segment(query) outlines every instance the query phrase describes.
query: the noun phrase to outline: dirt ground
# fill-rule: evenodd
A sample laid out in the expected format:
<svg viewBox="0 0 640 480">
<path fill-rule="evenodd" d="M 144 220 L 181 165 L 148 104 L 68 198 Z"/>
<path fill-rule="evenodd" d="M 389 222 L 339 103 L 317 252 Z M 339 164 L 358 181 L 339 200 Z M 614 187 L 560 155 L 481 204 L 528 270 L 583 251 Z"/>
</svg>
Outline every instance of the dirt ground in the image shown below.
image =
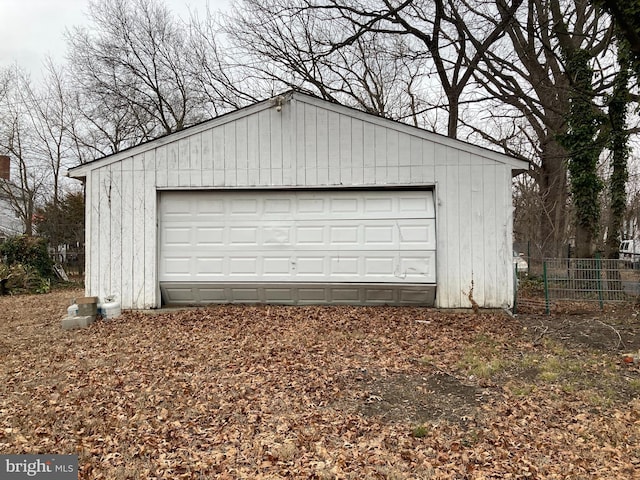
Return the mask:
<svg viewBox="0 0 640 480">
<path fill-rule="evenodd" d="M 640 469 L 640 365 L 627 355 L 640 350 L 640 322 L 636 305 L 624 305 L 594 313 L 510 316 L 503 313 L 453 313 L 421 308 L 221 306 L 151 314 L 128 312 L 117 320 L 99 321 L 83 330 L 62 331 L 59 323 L 71 298 L 83 294 L 76 290 L 64 290 L 45 295 L 0 297 L 0 453 L 77 453 L 81 479 L 240 478 L 400 479 L 563 478 L 633 478 Z"/>
</svg>

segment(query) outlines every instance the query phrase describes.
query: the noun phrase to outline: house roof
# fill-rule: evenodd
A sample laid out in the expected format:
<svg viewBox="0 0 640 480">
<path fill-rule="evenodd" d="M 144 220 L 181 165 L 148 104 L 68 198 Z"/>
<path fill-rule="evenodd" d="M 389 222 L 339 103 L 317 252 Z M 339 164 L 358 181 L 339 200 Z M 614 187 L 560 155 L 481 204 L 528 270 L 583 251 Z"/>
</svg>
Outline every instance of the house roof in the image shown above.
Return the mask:
<svg viewBox="0 0 640 480">
<path fill-rule="evenodd" d="M 457 139 L 452 138 L 414 126 L 368 113 L 305 93 L 297 91 L 288 91 L 281 94 L 196 124 L 179 131 L 167 134 L 157 138 L 123 150 L 88 162 L 69 169 L 68 176 L 75 178 L 84 178 L 88 171 L 131 157 L 201 132 L 210 128 L 225 124 L 272 107 L 278 102 L 299 101 L 354 117 L 364 121 L 400 131 L 440 144 L 485 157 L 500 163 L 511 165 L 515 175 L 529 169 L 529 162 L 511 157 L 504 154 Z"/>
</svg>

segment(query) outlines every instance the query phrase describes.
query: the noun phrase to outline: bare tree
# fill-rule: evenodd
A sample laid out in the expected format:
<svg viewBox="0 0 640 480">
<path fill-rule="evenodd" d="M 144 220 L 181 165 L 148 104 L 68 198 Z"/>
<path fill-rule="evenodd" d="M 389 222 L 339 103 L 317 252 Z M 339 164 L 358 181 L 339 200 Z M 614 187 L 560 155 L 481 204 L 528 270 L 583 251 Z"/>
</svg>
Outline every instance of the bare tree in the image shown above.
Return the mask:
<svg viewBox="0 0 640 480">
<path fill-rule="evenodd" d="M 223 26 L 229 41 L 235 48 L 234 54 L 247 66 L 236 65 L 251 78 L 259 79 L 273 89 L 295 88 L 308 91 L 329 100 L 349 105 L 374 114 L 418 124 L 419 118 L 428 108 L 421 94 L 422 85 L 428 73 L 423 52 L 415 51 L 408 39 L 398 35 L 390 36 L 374 31 L 365 32 L 339 48 L 332 48 L 349 30 L 353 36 L 358 32 L 353 24 L 342 19 L 324 20 L 320 11 L 298 7 L 290 1 L 273 0 L 266 2 L 255 0 L 245 0 Z"/>
<path fill-rule="evenodd" d="M 569 189 L 567 169 L 568 152 L 560 140 L 568 133 L 567 117 L 570 110 L 572 79 L 562 55 L 562 49 L 583 49 L 600 62 L 593 86 L 603 104 L 602 94 L 610 87 L 612 61 L 610 57 L 612 23 L 586 0 L 527 0 L 525 10 L 513 17 L 509 15 L 509 4 L 503 0 L 495 0 L 496 7 L 503 17 L 491 21 L 498 25 L 508 20 L 506 30 L 508 37 L 487 50 L 484 60 L 475 71 L 475 78 L 494 100 L 495 110 L 480 119 L 482 123 L 473 127 L 477 135 L 503 148 L 505 152 L 532 161 L 531 174 L 536 183 L 541 203 L 541 224 L 535 243 L 540 245 L 540 255 L 558 255 L 568 239 L 570 220 L 568 213 Z M 505 117 L 509 118 L 513 127 L 506 136 L 499 133 L 498 124 L 504 126 Z M 561 24 L 567 26 L 562 34 L 557 26 Z M 522 138 L 529 145 L 522 149 Z M 494 129 L 486 127 L 493 123 Z"/>
<path fill-rule="evenodd" d="M 20 99 L 24 107 L 24 115 L 27 122 L 28 133 L 32 138 L 32 145 L 29 154 L 36 167 L 46 171 L 50 184 L 52 202 L 57 206 L 61 193 L 62 187 L 61 183 L 64 172 L 74 162 L 72 147 L 70 140 L 69 131 L 74 120 L 71 111 L 67 95 L 66 77 L 62 69 L 55 66 L 51 59 L 47 59 L 45 63 L 45 77 L 40 90 L 35 90 L 30 82 L 24 78 L 20 83 Z"/>
<path fill-rule="evenodd" d="M 246 65 L 251 61 L 240 53 L 237 48 L 230 44 L 224 36 L 224 29 L 219 20 L 224 17 L 222 13 L 215 13 L 208 9 L 203 20 L 193 15 L 190 20 L 189 27 L 189 52 L 188 71 L 210 112 L 216 116 L 232 109 L 237 109 L 263 99 L 267 93 L 273 90 L 268 80 L 262 77 L 255 76 L 251 65 Z"/>
<path fill-rule="evenodd" d="M 33 235 L 33 218 L 36 206 L 44 191 L 47 178 L 47 171 L 37 165 L 32 153 L 37 143 L 32 134 L 31 120 L 25 100 L 25 89 L 30 88 L 29 78 L 17 68 L 6 70 L 3 75 L 3 89 L 4 93 L 0 99 L 0 148 L 0 152 L 10 156 L 12 161 L 11 180 L 0 179 L 0 191 L 7 200 L 24 226 L 24 234 Z"/>
<path fill-rule="evenodd" d="M 114 107 L 110 116 L 111 124 L 93 121 L 93 127 L 108 135 L 110 149 L 119 149 L 124 136 L 128 143 L 137 138 L 137 142 L 179 130 L 209 115 L 195 83 L 189 74 L 188 28 L 173 18 L 165 5 L 156 0 L 94 0 L 90 2 L 89 17 L 92 26 L 86 28 L 76 27 L 68 33 L 70 67 L 76 78 L 83 102 L 89 102 L 89 108 L 82 107 L 86 119 L 95 119 L 94 111 Z M 135 135 L 129 135 L 133 126 Z"/>
<path fill-rule="evenodd" d="M 428 59 L 430 65 L 426 69 L 420 64 L 406 65 L 408 75 L 416 80 L 418 73 L 436 79 L 446 101 L 442 108 L 447 112 L 446 133 L 453 138 L 457 136 L 461 102 L 465 88 L 469 85 L 474 70 L 488 48 L 504 34 L 504 27 L 523 0 L 513 0 L 507 9 L 505 19 L 498 17 L 498 22 L 489 22 L 464 0 L 407 0 L 396 2 L 385 0 L 352 1 L 338 0 L 271 0 L 265 4 L 252 0 L 246 0 L 241 4 L 245 14 L 236 13 L 240 22 L 232 25 L 236 32 L 241 31 L 247 45 L 253 43 L 263 57 L 276 67 L 275 75 L 291 70 L 293 64 L 299 67 L 292 70 L 326 97 L 330 98 L 333 92 L 325 87 L 331 83 L 326 81 L 327 72 L 323 60 L 332 58 L 337 52 L 354 51 L 371 44 L 372 38 L 379 36 L 386 40 L 391 37 L 404 46 L 398 52 L 402 58 Z M 417 82 L 406 82 L 412 91 L 404 94 L 409 98 L 418 98 Z"/>
</svg>

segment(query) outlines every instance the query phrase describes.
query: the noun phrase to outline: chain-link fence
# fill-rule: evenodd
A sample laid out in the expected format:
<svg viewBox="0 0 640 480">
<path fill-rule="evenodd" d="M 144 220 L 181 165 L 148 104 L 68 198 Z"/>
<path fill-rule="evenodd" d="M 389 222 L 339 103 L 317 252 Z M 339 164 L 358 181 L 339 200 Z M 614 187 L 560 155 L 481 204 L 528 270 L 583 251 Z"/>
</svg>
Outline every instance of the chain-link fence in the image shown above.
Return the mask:
<svg viewBox="0 0 640 480">
<path fill-rule="evenodd" d="M 637 302 L 640 295 L 640 269 L 633 268 L 635 264 L 619 260 L 603 259 L 597 256 L 591 259 L 571 258 L 547 258 L 533 264 L 534 269 L 529 268 L 524 272 L 515 265 L 517 279 L 516 283 L 517 289 L 514 302 L 514 311 L 538 311 L 543 310 L 548 314 L 560 304 L 580 309 L 597 307 L 602 310 L 605 305 L 614 302 Z M 541 275 L 532 274 L 539 269 Z"/>
<path fill-rule="evenodd" d="M 85 258 L 84 245 L 66 246 L 59 247 L 56 252 L 51 252 L 51 257 L 55 264 L 61 266 L 68 279 L 74 281 L 83 281 L 84 279 Z"/>
</svg>

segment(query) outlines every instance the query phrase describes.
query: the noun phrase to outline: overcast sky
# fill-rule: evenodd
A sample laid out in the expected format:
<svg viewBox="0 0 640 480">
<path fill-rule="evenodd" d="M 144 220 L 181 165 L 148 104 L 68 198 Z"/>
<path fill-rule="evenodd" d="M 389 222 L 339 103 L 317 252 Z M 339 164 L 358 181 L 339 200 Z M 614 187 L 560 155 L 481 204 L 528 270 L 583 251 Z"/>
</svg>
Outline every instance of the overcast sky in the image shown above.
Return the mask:
<svg viewBox="0 0 640 480">
<path fill-rule="evenodd" d="M 64 35 L 65 29 L 86 23 L 86 13 L 88 0 L 0 0 L 0 67 L 6 67 L 17 63 L 32 73 L 34 77 L 40 72 L 42 63 L 47 53 L 57 61 L 63 61 L 65 46 Z M 164 0 L 172 12 L 184 18 L 188 18 L 190 10 L 205 14 L 207 3 L 213 11 L 229 6 L 232 0 Z"/>
</svg>

